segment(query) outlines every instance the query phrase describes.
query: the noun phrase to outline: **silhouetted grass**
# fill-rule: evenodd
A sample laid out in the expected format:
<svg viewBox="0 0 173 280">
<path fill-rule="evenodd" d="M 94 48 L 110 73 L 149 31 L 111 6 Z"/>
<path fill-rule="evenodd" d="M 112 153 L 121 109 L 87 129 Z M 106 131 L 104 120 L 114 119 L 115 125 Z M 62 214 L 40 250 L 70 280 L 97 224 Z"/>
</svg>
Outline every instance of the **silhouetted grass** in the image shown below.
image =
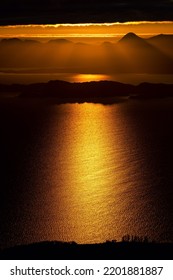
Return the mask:
<svg viewBox="0 0 173 280">
<path fill-rule="evenodd" d="M 173 243 L 157 243 L 149 240 L 147 236 L 142 237 L 142 236 L 131 235 L 127 235 L 123 236 L 121 242 L 117 242 L 116 240 L 108 241 L 104 243 L 92 244 L 78 244 L 75 242 L 70 242 L 50 241 L 40 242 L 27 245 L 22 245 L 11 248 L 4 249 L 0 251 L 0 259 L 46 259 L 65 259 L 63 260 L 72 259 L 96 259 L 100 260 L 113 259 L 140 259 L 138 260 L 152 259 L 157 260 L 172 259 L 173 249 Z"/>
</svg>

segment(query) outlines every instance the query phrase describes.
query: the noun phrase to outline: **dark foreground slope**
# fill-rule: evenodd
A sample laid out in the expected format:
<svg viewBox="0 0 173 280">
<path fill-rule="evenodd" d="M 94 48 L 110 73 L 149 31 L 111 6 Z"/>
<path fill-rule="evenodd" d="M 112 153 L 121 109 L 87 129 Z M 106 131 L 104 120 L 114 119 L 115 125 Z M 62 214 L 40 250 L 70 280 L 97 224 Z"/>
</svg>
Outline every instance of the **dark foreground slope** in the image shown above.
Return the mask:
<svg viewBox="0 0 173 280">
<path fill-rule="evenodd" d="M 92 259 L 104 260 L 115 259 L 129 259 L 136 260 L 134 259 L 149 260 L 153 259 L 156 260 L 173 259 L 173 243 L 158 243 L 124 242 L 116 242 L 112 241 L 99 244 L 77 244 L 74 242 L 69 243 L 63 242 L 44 242 L 18 246 L 12 248 L 6 249 L 0 251 L 0 259 L 35 259 L 53 259 L 77 259 L 89 260 Z"/>
</svg>

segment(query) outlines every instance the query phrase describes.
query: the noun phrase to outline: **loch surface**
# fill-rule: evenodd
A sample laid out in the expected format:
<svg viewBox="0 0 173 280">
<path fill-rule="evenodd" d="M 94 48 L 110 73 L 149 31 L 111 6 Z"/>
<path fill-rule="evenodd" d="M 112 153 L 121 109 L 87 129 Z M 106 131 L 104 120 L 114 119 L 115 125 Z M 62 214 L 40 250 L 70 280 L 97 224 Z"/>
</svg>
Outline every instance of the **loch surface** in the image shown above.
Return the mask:
<svg viewBox="0 0 173 280">
<path fill-rule="evenodd" d="M 173 99 L 141 100 L 130 100 L 120 103 L 109 105 L 87 103 L 79 104 L 46 105 L 35 101 L 3 98 L 0 103 L 0 158 L 1 162 L 0 181 L 0 214 L 0 248 L 21 244 L 26 244 L 46 240 L 75 241 L 79 243 L 95 243 L 113 239 L 121 240 L 122 236 L 128 234 L 146 236 L 152 240 L 173 242 L 173 205 L 172 201 L 173 193 Z"/>
</svg>

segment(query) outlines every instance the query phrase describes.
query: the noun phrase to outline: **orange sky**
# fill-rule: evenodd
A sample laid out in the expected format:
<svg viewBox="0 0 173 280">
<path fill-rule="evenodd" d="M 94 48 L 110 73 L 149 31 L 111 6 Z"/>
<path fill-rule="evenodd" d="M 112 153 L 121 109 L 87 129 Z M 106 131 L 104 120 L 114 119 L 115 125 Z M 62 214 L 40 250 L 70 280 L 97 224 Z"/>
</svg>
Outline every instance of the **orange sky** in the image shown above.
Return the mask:
<svg viewBox="0 0 173 280">
<path fill-rule="evenodd" d="M 7 26 L 0 26 L 0 37 L 59 37 L 116 37 L 116 36 L 120 37 L 129 32 L 133 32 L 140 36 L 150 36 L 162 33 L 165 34 L 173 34 L 173 21 L 167 21 L 163 22 L 137 22 L 115 23 L 93 24 L 67 24 L 45 25 L 29 25 Z"/>
</svg>

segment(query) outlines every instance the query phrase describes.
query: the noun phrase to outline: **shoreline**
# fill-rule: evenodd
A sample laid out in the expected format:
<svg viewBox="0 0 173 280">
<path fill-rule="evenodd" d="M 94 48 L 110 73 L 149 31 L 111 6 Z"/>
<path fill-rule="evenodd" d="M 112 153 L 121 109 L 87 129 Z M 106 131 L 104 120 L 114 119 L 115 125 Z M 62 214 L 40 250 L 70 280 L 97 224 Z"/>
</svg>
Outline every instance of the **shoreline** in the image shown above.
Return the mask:
<svg viewBox="0 0 173 280">
<path fill-rule="evenodd" d="M 27 245 L 20 245 L 10 248 L 0 250 L 0 259 L 7 260 L 20 260 L 18 259 L 27 260 L 36 259 L 47 260 L 62 259 L 66 260 L 71 259 L 78 260 L 76 259 L 88 260 L 92 259 L 105 260 L 114 260 L 112 259 L 128 260 L 126 259 L 133 260 L 172 260 L 173 243 L 166 243 L 144 242 L 118 242 L 114 241 L 106 241 L 105 243 L 91 244 L 78 244 L 74 242 L 47 241 L 40 242 Z"/>
</svg>

